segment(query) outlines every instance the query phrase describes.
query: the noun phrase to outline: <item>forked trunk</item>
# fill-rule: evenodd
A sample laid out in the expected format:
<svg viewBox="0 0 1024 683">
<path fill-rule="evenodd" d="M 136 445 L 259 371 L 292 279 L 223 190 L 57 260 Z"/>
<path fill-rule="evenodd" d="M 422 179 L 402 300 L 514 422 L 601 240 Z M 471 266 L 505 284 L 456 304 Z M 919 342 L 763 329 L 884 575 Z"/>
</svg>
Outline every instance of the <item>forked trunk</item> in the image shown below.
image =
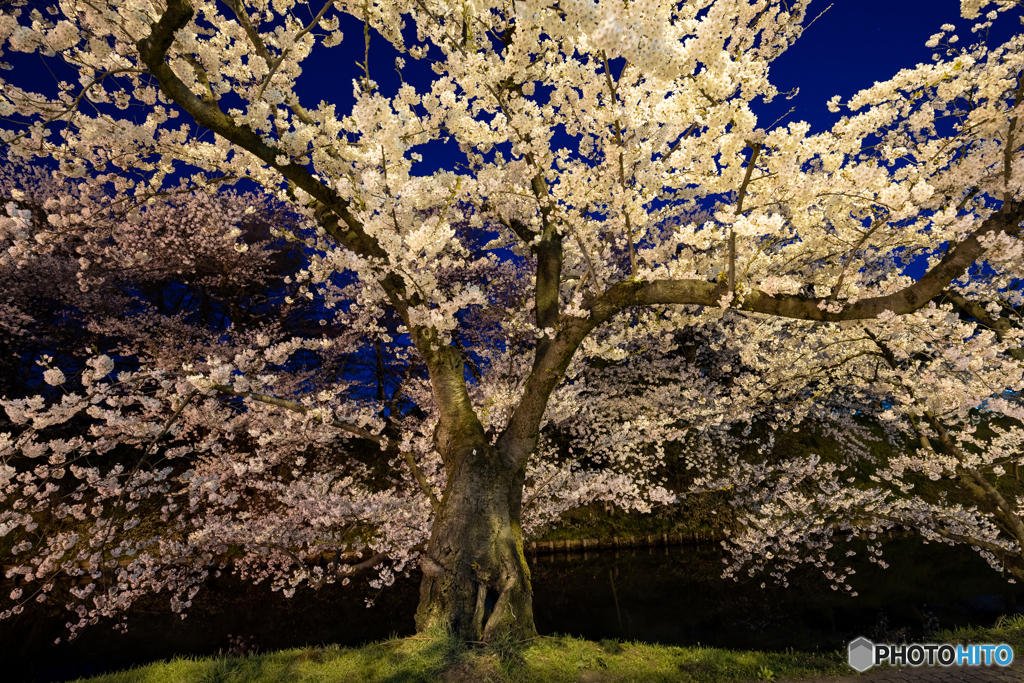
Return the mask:
<svg viewBox="0 0 1024 683">
<path fill-rule="evenodd" d="M 457 635 L 467 640 L 492 642 L 498 636 L 510 635 L 518 640 L 536 635 L 532 609 L 532 592 L 529 569 L 524 556 L 520 516 L 523 487 L 523 473 L 509 471 L 496 449 L 488 445 L 478 445 L 451 471 L 440 510 L 435 520 L 425 557 L 421 563 L 424 573 L 416 622 L 419 631 L 445 624 Z"/>
</svg>

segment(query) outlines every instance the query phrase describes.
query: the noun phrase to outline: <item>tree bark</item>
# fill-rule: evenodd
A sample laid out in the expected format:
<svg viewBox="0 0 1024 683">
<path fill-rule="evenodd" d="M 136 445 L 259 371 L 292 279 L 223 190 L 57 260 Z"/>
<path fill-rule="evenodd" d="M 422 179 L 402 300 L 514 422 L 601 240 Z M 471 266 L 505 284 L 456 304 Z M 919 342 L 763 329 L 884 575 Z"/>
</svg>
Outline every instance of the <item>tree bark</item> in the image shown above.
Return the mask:
<svg viewBox="0 0 1024 683">
<path fill-rule="evenodd" d="M 518 640 L 536 636 L 532 607 L 532 590 L 529 568 L 525 559 L 520 518 L 525 470 L 514 470 L 495 448 L 482 441 L 462 445 L 460 450 L 469 449 L 451 472 L 426 552 L 421 564 L 424 573 L 416 619 L 417 631 L 445 625 L 456 635 L 466 640 L 490 642 L 500 636 L 512 636 Z"/>
</svg>

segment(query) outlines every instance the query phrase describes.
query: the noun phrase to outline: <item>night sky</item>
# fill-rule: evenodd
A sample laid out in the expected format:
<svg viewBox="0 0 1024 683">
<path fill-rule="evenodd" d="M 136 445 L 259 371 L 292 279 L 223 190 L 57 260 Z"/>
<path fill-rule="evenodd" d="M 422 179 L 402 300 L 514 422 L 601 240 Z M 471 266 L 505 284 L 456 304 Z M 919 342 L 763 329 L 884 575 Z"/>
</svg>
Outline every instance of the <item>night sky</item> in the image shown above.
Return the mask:
<svg viewBox="0 0 1024 683">
<path fill-rule="evenodd" d="M 945 23 L 955 24 L 961 45 L 969 45 L 973 36 L 969 29 L 978 20 L 964 20 L 959 15 L 959 0 L 834 0 L 813 0 L 808 14 L 812 18 L 823 12 L 792 47 L 771 65 L 770 79 L 783 92 L 797 86 L 801 92 L 791 102 L 780 99 L 763 108 L 762 125 L 768 125 L 792 106 L 796 109 L 786 120 L 805 120 L 812 123 L 812 131 L 819 131 L 830 126 L 841 114 L 830 114 L 826 107 L 826 100 L 840 94 L 844 101 L 860 90 L 890 78 L 901 69 L 931 61 L 932 49 L 925 46 L 925 42 Z M 1013 30 L 1012 18 L 1001 23 Z"/>
<path fill-rule="evenodd" d="M 825 131 L 844 114 L 830 114 L 825 103 L 838 94 L 844 101 L 861 89 L 894 76 L 900 69 L 931 61 L 933 50 L 924 43 L 946 23 L 955 24 L 960 46 L 970 46 L 977 37 L 969 29 L 979 20 L 965 20 L 959 16 L 959 0 L 819 0 L 810 3 L 804 35 L 770 67 L 769 79 L 783 92 L 799 87 L 799 94 L 789 100 L 779 95 L 770 105 L 756 99 L 752 105 L 762 128 L 804 120 L 811 123 L 811 133 Z M 318 46 L 302 64 L 303 71 L 296 88 L 304 107 L 314 108 L 322 101 L 335 105 L 339 116 L 349 111 L 354 102 L 353 79 L 363 75 L 358 63 L 364 56 L 363 24 L 355 17 L 343 16 L 340 27 L 345 39 L 335 49 Z M 38 56 L 7 51 L 3 58 L 13 64 L 15 70 L 0 72 L 0 78 L 49 95 L 56 93 L 56 79 L 78 81 L 71 69 Z M 376 31 L 371 31 L 369 70 L 384 97 L 394 96 L 401 82 L 394 63 L 398 54 Z M 413 149 L 424 158 L 411 168 L 414 175 L 427 175 L 441 168 L 464 173 L 457 165 L 466 161 L 455 142 L 436 140 Z M 435 78 L 429 59 L 407 59 L 401 77 L 426 92 Z M 988 44 L 997 46 L 1021 28 L 1013 11 L 997 20 Z M 322 6 L 313 0 L 307 6 L 297 6 L 297 17 L 305 21 Z M 576 142 L 556 133 L 553 144 L 573 148 Z M 225 109 L 243 104 L 231 94 L 219 103 Z M 408 45 L 417 44 L 410 20 L 405 30 Z M 176 176 L 182 180 L 195 171 L 178 165 Z M 187 115 L 169 124 L 175 128 L 191 118 Z M 114 112 L 111 105 L 98 105 L 120 117 L 126 113 Z M 432 48 L 429 58 L 441 58 L 440 50 Z M 237 189 L 256 189 L 244 180 Z"/>
<path fill-rule="evenodd" d="M 826 101 L 837 94 L 845 99 L 876 82 L 886 80 L 903 68 L 930 61 L 933 51 L 924 44 L 945 23 L 955 24 L 961 47 L 969 45 L 976 36 L 969 30 L 977 20 L 963 20 L 959 14 L 959 0 L 818 0 L 810 2 L 808 23 L 816 17 L 799 41 L 771 65 L 770 80 L 783 92 L 799 86 L 799 94 L 790 101 L 780 96 L 770 104 L 754 102 L 762 127 L 767 127 L 791 108 L 795 110 L 779 122 L 783 125 L 804 119 L 812 124 L 812 133 L 828 129 L 842 114 L 828 113 Z M 362 24 L 348 16 L 341 23 L 345 39 L 336 49 L 317 49 L 303 64 L 304 72 L 297 89 L 307 107 L 322 100 L 337 104 L 339 112 L 349 109 L 354 101 L 351 79 L 361 72 L 354 64 L 363 60 Z M 371 38 L 370 73 L 384 96 L 393 96 L 401 83 L 393 65 L 397 53 L 375 31 Z M 427 174 L 441 167 L 454 170 L 456 162 L 465 161 L 454 142 L 435 142 L 415 148 L 425 159 L 412 167 L 415 174 Z M 407 59 L 403 77 L 419 89 L 427 89 L 435 76 L 426 60 Z M 1020 27 L 1012 15 L 997 20 L 989 43 L 998 45 Z M 412 37 L 411 26 L 405 32 Z"/>
<path fill-rule="evenodd" d="M 811 133 L 828 129 L 842 114 L 828 113 L 826 101 L 837 94 L 845 99 L 862 89 L 896 74 L 900 69 L 931 61 L 932 50 L 924 44 L 945 22 L 956 25 L 961 47 L 970 45 L 975 37 L 970 30 L 975 21 L 959 17 L 959 0 L 824 0 L 814 0 L 809 4 L 808 21 L 817 17 L 798 42 L 771 65 L 770 80 L 783 92 L 799 86 L 799 94 L 790 101 L 781 96 L 769 105 L 756 100 L 753 106 L 765 128 L 784 115 L 781 125 L 804 119 L 812 124 Z M 364 59 L 363 24 L 351 16 L 342 17 L 343 43 L 329 50 L 318 46 L 304 62 L 297 89 L 304 106 L 315 108 L 320 101 L 336 104 L 339 114 L 348 111 L 354 101 L 352 80 L 363 72 L 356 64 Z M 39 56 L 5 51 L 4 59 L 14 65 L 14 71 L 0 72 L 0 78 L 48 94 L 55 93 L 55 77 L 77 82 L 77 75 L 48 59 L 45 67 Z M 371 76 L 384 96 L 394 96 L 401 82 L 393 64 L 398 53 L 373 30 L 369 60 Z M 434 142 L 415 148 L 425 158 L 413 166 L 414 174 L 428 174 L 439 168 L 454 169 L 456 163 L 465 160 L 454 143 Z M 428 60 L 407 59 L 402 78 L 425 91 L 435 76 Z M 999 44 L 1020 27 L 1013 12 L 997 21 L 989 44 Z M 312 2 L 296 14 L 301 19 L 321 5 Z M 405 32 L 410 39 L 414 38 L 410 21 Z M 223 107 L 237 106 L 235 102 L 221 102 Z M 441 57 L 435 47 L 429 56 Z"/>
<path fill-rule="evenodd" d="M 826 130 L 843 114 L 831 114 L 825 104 L 832 96 L 841 95 L 844 100 L 875 82 L 887 80 L 903 68 L 930 61 L 933 51 L 924 44 L 945 23 L 955 24 L 961 47 L 970 45 L 976 37 L 969 29 L 979 20 L 965 20 L 959 16 L 959 0 L 815 0 L 809 4 L 808 22 L 817 17 L 798 42 L 771 65 L 770 80 L 783 92 L 799 86 L 799 94 L 790 101 L 780 96 L 770 104 L 757 101 L 754 105 L 762 127 L 768 127 L 791 108 L 795 109 L 779 122 L 783 125 L 802 120 L 812 123 L 812 133 Z M 315 104 L 321 99 L 338 104 L 340 112 L 353 104 L 351 77 L 357 72 L 354 63 L 363 59 L 362 25 L 353 18 L 341 24 L 346 39 L 336 49 L 315 51 L 306 64 L 298 89 L 304 100 Z M 371 38 L 370 73 L 385 96 L 393 95 L 401 84 L 393 66 L 396 53 L 377 34 Z M 423 162 L 414 165 L 414 173 L 425 174 L 442 167 L 454 169 L 455 163 L 465 160 L 454 143 L 435 142 L 415 149 L 424 156 Z M 428 88 L 433 75 L 426 60 L 408 60 L 402 76 L 419 88 Z M 989 43 L 995 45 L 1008 38 L 1019 25 L 1011 14 L 996 22 Z M 321 78 L 324 73 L 340 74 L 338 78 Z"/>
</svg>

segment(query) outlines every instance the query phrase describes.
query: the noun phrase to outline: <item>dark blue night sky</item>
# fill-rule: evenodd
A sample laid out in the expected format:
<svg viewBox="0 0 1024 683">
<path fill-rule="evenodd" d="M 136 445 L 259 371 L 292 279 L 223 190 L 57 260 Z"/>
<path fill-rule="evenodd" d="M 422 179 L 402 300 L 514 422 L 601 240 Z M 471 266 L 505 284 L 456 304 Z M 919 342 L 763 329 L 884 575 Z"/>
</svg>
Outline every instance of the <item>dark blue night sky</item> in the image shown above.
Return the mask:
<svg viewBox="0 0 1024 683">
<path fill-rule="evenodd" d="M 975 37 L 970 30 L 975 21 L 960 18 L 958 0 L 815 0 L 809 4 L 809 26 L 800 40 L 771 65 L 770 80 L 783 92 L 799 87 L 799 94 L 790 101 L 780 97 L 770 104 L 754 102 L 762 127 L 767 127 L 782 116 L 782 125 L 801 120 L 811 122 L 813 133 L 829 128 L 841 115 L 828 113 L 826 101 L 837 94 L 845 99 L 878 81 L 886 80 L 904 68 L 931 61 L 932 50 L 924 44 L 945 23 L 955 24 L 961 47 L 970 45 Z M 362 22 L 347 15 L 342 21 L 343 43 L 334 49 L 317 48 L 303 63 L 303 73 L 296 87 L 301 100 L 308 108 L 322 101 L 335 104 L 339 113 L 349 110 L 354 101 L 352 79 L 360 76 L 364 50 Z M 51 60 L 45 67 L 38 56 L 9 52 L 3 57 L 14 65 L 14 72 L 0 72 L 0 77 L 48 94 L 55 92 L 55 78 L 77 81 L 77 77 Z M 401 82 L 393 64 L 398 53 L 375 31 L 371 31 L 370 73 L 384 96 L 394 96 Z M 439 168 L 454 169 L 456 163 L 465 160 L 455 144 L 436 142 L 416 148 L 425 159 L 414 166 L 414 173 L 426 175 Z M 428 88 L 435 77 L 428 60 L 406 59 L 402 77 L 422 90 Z M 1011 16 L 998 19 L 989 44 L 999 44 L 1020 27 Z M 440 52 L 434 47 L 430 57 L 440 57 Z M 410 21 L 406 31 L 411 39 L 413 32 Z"/>
<path fill-rule="evenodd" d="M 933 51 L 924 44 L 945 22 L 955 24 L 962 46 L 970 45 L 976 37 L 969 29 L 977 20 L 961 19 L 957 0 L 816 0 L 809 4 L 809 22 L 816 17 L 799 41 L 771 65 L 771 81 L 783 92 L 799 87 L 799 94 L 790 101 L 780 97 L 770 104 L 754 103 L 763 128 L 793 109 L 780 123 L 804 120 L 812 123 L 812 133 L 827 129 L 842 115 L 829 113 L 825 102 L 837 94 L 845 99 L 878 81 L 885 81 L 903 68 L 930 61 Z M 305 63 L 298 90 L 303 101 L 314 105 L 321 100 L 335 103 L 342 112 L 354 102 L 351 79 L 359 73 L 355 63 L 363 60 L 362 24 L 350 17 L 341 26 L 346 38 L 336 49 L 315 51 Z M 401 83 L 393 66 L 397 53 L 376 33 L 371 37 L 370 70 L 383 95 L 392 96 Z M 417 149 L 425 159 L 413 167 L 416 174 L 427 174 L 439 168 L 454 169 L 455 163 L 465 160 L 455 144 L 436 141 Z M 419 88 L 427 88 L 434 75 L 426 60 L 408 60 L 402 77 Z M 999 44 L 1018 27 L 1010 18 L 997 21 L 989 44 Z"/>
</svg>

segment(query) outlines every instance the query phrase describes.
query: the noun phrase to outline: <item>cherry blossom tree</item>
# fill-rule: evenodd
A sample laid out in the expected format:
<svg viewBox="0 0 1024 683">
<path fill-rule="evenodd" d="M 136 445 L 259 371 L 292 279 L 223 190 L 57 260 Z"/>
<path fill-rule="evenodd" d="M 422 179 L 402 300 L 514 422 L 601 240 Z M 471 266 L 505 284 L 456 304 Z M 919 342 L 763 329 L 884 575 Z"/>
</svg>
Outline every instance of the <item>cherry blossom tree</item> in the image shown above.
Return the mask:
<svg viewBox="0 0 1024 683">
<path fill-rule="evenodd" d="M 288 206 L 302 226 L 273 229 L 304 247 L 295 295 L 318 304 L 326 327 L 348 329 L 347 339 L 323 339 L 310 332 L 231 330 L 175 354 L 123 329 L 122 357 L 162 358 L 111 377 L 111 355 L 91 356 L 75 390 L 49 402 L 41 395 L 4 401 L 10 420 L 29 429 L 5 437 L 4 457 L 50 457 L 40 470 L 7 468 L 5 533 L 38 532 L 36 507 L 62 487 L 63 461 L 127 443 L 142 451 L 135 463 L 70 469 L 105 505 L 59 508 L 81 523 L 16 545 L 36 558 L 19 571 L 46 588 L 58 568 L 117 581 L 81 589 L 85 620 L 124 604 L 136 591 L 188 585 L 182 603 L 229 549 L 244 549 L 235 567 L 284 589 L 331 580 L 360 565 L 375 567 L 383 584 L 415 562 L 423 572 L 418 628 L 442 624 L 471 640 L 535 633 L 523 534 L 570 506 L 601 497 L 638 509 L 672 497 L 657 484 L 658 443 L 693 438 L 714 463 L 728 463 L 725 484 L 749 489 L 780 481 L 762 510 L 770 520 L 774 501 L 801 502 L 785 483 L 803 475 L 824 487 L 818 506 L 837 500 L 899 520 L 922 517 L 923 507 L 903 514 L 839 486 L 838 468 L 795 459 L 781 480 L 766 467 L 727 457 L 699 433 L 710 425 L 742 424 L 787 401 L 798 418 L 822 406 L 878 405 L 934 445 L 886 467 L 968 477 L 988 501 L 931 527 L 951 540 L 994 537 L 986 524 L 1014 524 L 1017 503 L 990 496 L 989 471 L 1015 453 L 1012 429 L 977 453 L 965 448 L 970 411 L 981 405 L 1017 420 L 1008 392 L 1020 391 L 1019 329 L 1020 139 L 1022 35 L 1002 45 L 959 48 L 951 25 L 931 39 L 937 57 L 830 107 L 850 111 L 833 129 L 813 133 L 805 123 L 761 128 L 751 104 L 776 97 L 768 66 L 800 35 L 808 4 L 758 0 L 493 2 L 380 1 L 371 3 L 227 0 L 59 1 L 5 7 L 0 30 L 5 52 L 38 53 L 73 76 L 48 94 L 13 69 L 0 94 L 8 160 L 46 159 L 78 195 L 27 206 L 11 191 L 2 237 L 9 242 L 5 266 L 26 266 L 56 242 L 81 238 L 78 278 L 83 289 L 101 285 L 100 262 L 154 257 L 146 246 L 169 193 L 251 181 Z M 296 352 L 327 353 L 328 342 L 346 353 L 369 342 L 400 347 L 401 385 L 368 397 L 341 380 L 288 366 Z M 353 106 L 302 100 L 303 64 L 321 54 L 346 66 L 341 20 L 362 22 L 364 62 L 351 72 Z M 431 61 L 429 82 L 381 92 L 367 41 L 379 35 L 398 53 L 397 70 Z M 180 525 L 166 534 L 130 536 L 135 499 L 168 499 L 158 513 Z M 455 168 L 416 174 L 424 152 L 438 141 L 453 141 L 466 159 Z M 1019 3 L 964 0 L 962 11 L 980 33 Z M 383 480 L 336 442 L 340 435 L 373 443 L 389 465 Z M 103 428 L 55 441 L 37 435 L 83 411 Z M 299 555 L 329 547 L 371 554 L 309 570 Z M 715 354 L 679 352 L 680 334 L 696 330 Z M 548 432 L 556 426 L 576 437 L 573 453 L 563 453 Z M 253 248 L 227 231 L 220 260 Z M 44 382 L 63 387 L 68 374 L 44 357 Z M 198 448 L 212 453 L 178 469 L 163 465 Z M 790 542 L 799 533 L 766 524 L 764 537 Z M 927 272 L 910 278 L 900 263 L 927 258 Z M 103 230 L 130 233 L 115 255 Z M 1019 553 L 1022 534 L 999 547 Z"/>
<path fill-rule="evenodd" d="M 5 436 L 5 537 L 16 563 L 5 571 L 25 583 L 9 594 L 16 604 L 2 614 L 18 614 L 28 601 L 66 597 L 77 618 L 69 623 L 72 635 L 104 616 L 122 616 L 139 595 L 169 589 L 172 609 L 186 613 L 206 577 L 226 569 L 292 595 L 299 584 L 348 583 L 351 575 L 377 567 L 376 586 L 390 584 L 427 536 L 440 463 L 399 452 L 404 427 L 420 431 L 430 395 L 422 365 L 410 362 L 408 343 L 396 338 L 397 318 L 370 314 L 358 304 L 360 283 L 335 282 L 331 302 L 346 309 L 327 321 L 316 301 L 301 294 L 305 259 L 297 250 L 314 232 L 263 196 L 181 191 L 146 200 L 137 224 L 83 197 L 84 183 L 59 184 L 38 168 L 16 167 L 3 176 L 12 241 L 46 246 L 8 259 L 3 286 L 13 310 L 7 318 L 22 325 L 8 334 L 18 360 L 36 359 L 34 371 L 10 388 L 32 398 L 3 400 L 9 432 Z M 620 472 L 589 472 L 538 458 L 524 516 L 527 533 L 570 507 L 599 498 L 645 509 L 653 493 L 636 476 Z M 478 311 L 458 343 L 481 364 L 494 347 L 493 314 Z M 517 299 L 517 266 L 484 260 L 475 281 L 489 283 L 496 301 Z M 47 215 L 98 216 L 51 240 L 36 217 Z M 514 328 L 501 342 L 520 345 L 534 336 Z M 437 274 L 466 284 L 472 269 Z M 285 421 L 272 427 L 259 416 L 279 414 Z M 430 428 L 418 437 L 429 452 Z M 91 253 L 84 276 L 81 252 Z M 65 594 L 67 577 L 80 583 Z M 406 469 L 404 478 L 393 477 L 393 468 Z M 237 399 L 258 404 L 253 411 Z M 66 393 L 75 383 L 83 393 Z"/>
</svg>

